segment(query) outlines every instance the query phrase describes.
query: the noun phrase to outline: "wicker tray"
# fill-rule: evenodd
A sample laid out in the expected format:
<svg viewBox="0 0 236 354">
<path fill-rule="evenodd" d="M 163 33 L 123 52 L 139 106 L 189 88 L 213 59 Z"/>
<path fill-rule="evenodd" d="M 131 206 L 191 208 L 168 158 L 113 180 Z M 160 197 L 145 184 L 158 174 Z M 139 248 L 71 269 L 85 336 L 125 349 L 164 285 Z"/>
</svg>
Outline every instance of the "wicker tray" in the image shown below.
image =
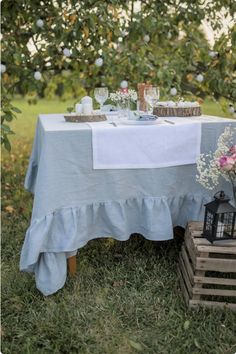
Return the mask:
<svg viewBox="0 0 236 354">
<path fill-rule="evenodd" d="M 160 107 L 155 107 L 153 111 L 153 114 L 158 116 L 161 117 L 175 117 L 173 116 L 182 117 L 199 116 L 202 114 L 201 111 L 201 107 L 166 107 L 158 106 Z"/>
<path fill-rule="evenodd" d="M 95 114 L 93 115 L 65 115 L 64 117 L 67 122 L 80 123 L 91 122 L 95 122 L 106 121 L 107 119 L 105 115 L 103 114 Z"/>
</svg>

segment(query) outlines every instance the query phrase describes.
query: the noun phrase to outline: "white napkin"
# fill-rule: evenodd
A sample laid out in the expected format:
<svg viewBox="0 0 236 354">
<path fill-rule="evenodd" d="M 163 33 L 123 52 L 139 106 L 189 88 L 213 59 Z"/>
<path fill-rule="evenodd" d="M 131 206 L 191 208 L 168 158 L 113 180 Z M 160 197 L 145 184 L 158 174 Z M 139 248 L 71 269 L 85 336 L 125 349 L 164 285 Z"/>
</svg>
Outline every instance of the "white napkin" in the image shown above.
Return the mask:
<svg viewBox="0 0 236 354">
<path fill-rule="evenodd" d="M 192 123 L 172 125 L 166 124 L 162 124 L 142 126 L 125 126 L 119 125 L 116 127 L 106 122 L 99 123 L 88 123 L 92 130 L 93 169 L 119 169 L 142 168 L 155 168 L 182 165 L 191 164 L 195 163 L 200 154 L 201 134 L 201 123 L 197 122 Z"/>
</svg>

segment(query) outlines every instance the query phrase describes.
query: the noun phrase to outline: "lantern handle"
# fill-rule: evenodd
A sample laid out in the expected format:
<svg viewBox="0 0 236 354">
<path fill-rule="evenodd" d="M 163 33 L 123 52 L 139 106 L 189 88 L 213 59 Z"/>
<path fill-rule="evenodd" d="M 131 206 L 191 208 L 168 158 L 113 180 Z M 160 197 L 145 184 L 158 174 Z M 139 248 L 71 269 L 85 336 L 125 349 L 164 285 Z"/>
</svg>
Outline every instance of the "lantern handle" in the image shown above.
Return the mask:
<svg viewBox="0 0 236 354">
<path fill-rule="evenodd" d="M 214 199 L 217 200 L 224 202 L 226 202 L 230 200 L 230 198 L 226 195 L 224 191 L 221 190 L 221 191 L 216 192 L 214 196 Z"/>
<path fill-rule="evenodd" d="M 225 199 L 226 196 L 224 191 L 221 190 L 221 191 L 216 192 L 214 196 L 215 199 L 221 199 L 221 200 Z"/>
</svg>

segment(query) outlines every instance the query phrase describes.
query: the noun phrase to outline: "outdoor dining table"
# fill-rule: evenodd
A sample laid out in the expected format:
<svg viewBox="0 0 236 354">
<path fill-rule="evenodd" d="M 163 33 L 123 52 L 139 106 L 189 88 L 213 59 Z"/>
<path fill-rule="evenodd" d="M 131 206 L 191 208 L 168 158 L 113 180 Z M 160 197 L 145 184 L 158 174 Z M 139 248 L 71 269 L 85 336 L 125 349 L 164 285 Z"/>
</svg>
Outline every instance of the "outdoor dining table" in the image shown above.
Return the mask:
<svg viewBox="0 0 236 354">
<path fill-rule="evenodd" d="M 36 287 L 45 295 L 50 295 L 64 286 L 67 274 L 67 259 L 73 259 L 79 249 L 95 238 L 112 237 L 121 241 L 128 240 L 131 234 L 136 233 L 142 234 L 146 239 L 154 241 L 173 239 L 173 227 L 178 226 L 185 227 L 189 220 L 202 220 L 205 203 L 212 199 L 214 191 L 208 191 L 196 181 L 196 163 L 160 167 L 132 168 L 94 168 L 93 161 L 93 138 L 91 126 L 85 123 L 70 123 L 65 121 L 63 114 L 39 115 L 37 124 L 36 133 L 25 182 L 25 188 L 34 194 L 34 200 L 31 223 L 27 231 L 21 254 L 20 270 L 35 273 Z M 199 122 L 201 131 L 200 152 L 204 153 L 215 150 L 217 145 L 217 139 L 226 126 L 236 127 L 236 121 L 212 116 L 202 116 L 191 118 L 167 118 L 175 124 L 167 124 L 169 131 L 173 134 L 177 128 L 178 124 Z M 230 185 L 223 181 L 221 186 L 227 194 L 231 194 Z M 110 129 L 117 129 L 117 133 L 123 128 L 119 126 L 114 126 L 107 121 Z M 191 149 L 190 145 L 185 149 Z"/>
</svg>

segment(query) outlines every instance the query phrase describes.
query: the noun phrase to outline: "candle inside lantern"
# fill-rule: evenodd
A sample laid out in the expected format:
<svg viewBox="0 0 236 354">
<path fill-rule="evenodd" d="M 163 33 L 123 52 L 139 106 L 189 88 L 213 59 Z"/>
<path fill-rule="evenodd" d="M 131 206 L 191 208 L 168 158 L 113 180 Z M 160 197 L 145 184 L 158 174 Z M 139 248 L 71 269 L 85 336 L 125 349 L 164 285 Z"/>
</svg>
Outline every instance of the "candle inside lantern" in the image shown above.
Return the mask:
<svg viewBox="0 0 236 354">
<path fill-rule="evenodd" d="M 224 226 L 225 226 L 223 222 L 219 221 L 218 221 L 217 225 L 217 229 L 216 236 L 218 238 L 223 238 L 224 236 Z"/>
</svg>

